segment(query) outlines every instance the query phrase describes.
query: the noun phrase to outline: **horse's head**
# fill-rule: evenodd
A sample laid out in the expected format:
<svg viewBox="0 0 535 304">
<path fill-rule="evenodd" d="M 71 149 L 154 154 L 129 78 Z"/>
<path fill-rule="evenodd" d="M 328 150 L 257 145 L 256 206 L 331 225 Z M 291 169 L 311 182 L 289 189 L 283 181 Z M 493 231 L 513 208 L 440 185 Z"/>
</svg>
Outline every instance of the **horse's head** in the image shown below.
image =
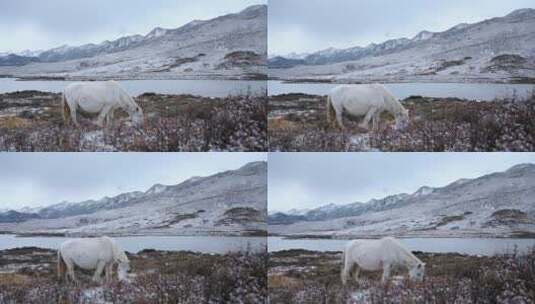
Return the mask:
<svg viewBox="0 0 535 304">
<path fill-rule="evenodd" d="M 423 281 L 425 272 L 425 263 L 419 262 L 419 263 L 415 265 L 411 268 L 409 272 L 409 276 L 411 280 L 419 282 Z"/>
<path fill-rule="evenodd" d="M 116 256 L 115 259 L 118 264 L 117 273 L 118 273 L 118 277 L 120 281 L 126 281 L 128 272 L 130 269 L 130 264 L 129 260 L 127 256 L 123 250 L 117 250 Z"/>
<path fill-rule="evenodd" d="M 119 281 L 127 281 L 128 279 L 128 272 L 130 269 L 129 263 L 119 263 L 118 267 L 117 268 L 117 273 Z"/>
<path fill-rule="evenodd" d="M 400 112 L 395 115 L 396 124 L 395 127 L 398 131 L 407 127 L 409 123 L 409 111 L 406 109 L 402 108 Z"/>
<path fill-rule="evenodd" d="M 144 117 L 142 108 L 139 105 L 135 104 L 135 106 L 131 109 L 130 113 L 129 113 L 132 120 L 132 123 L 136 126 L 141 126 L 144 122 Z"/>
</svg>

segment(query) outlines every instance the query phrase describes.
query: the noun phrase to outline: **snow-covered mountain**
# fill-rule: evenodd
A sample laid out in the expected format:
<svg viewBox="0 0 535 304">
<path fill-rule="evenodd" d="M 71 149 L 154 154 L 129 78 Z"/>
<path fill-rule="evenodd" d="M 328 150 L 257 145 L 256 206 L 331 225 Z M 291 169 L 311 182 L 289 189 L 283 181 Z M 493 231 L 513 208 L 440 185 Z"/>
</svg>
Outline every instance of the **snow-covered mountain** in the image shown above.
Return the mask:
<svg viewBox="0 0 535 304">
<path fill-rule="evenodd" d="M 165 185 L 157 184 L 144 192 L 131 192 L 112 197 L 75 203 L 64 202 L 39 209 L 33 213 L 11 210 L 0 214 L 0 230 L 18 233 L 43 233 L 92 234 L 178 234 L 182 235 L 193 234 L 241 234 L 260 233 L 267 230 L 265 219 L 267 212 L 267 164 L 262 161 L 248 164 L 237 170 L 228 171 L 205 177 L 194 177 L 176 185 Z"/>
<path fill-rule="evenodd" d="M 441 188 L 422 187 L 414 193 L 394 195 L 364 203 L 355 203 L 344 205 L 331 204 L 299 214 L 274 213 L 268 216 L 269 232 L 275 234 L 358 236 L 365 237 L 386 235 L 409 236 L 473 236 L 477 235 L 498 236 L 518 236 L 535 235 L 535 164 L 523 164 L 515 166 L 504 172 L 490 174 L 474 179 L 461 179 Z"/>
<path fill-rule="evenodd" d="M 25 59 L 0 57 L 0 74 L 22 77 L 29 76 L 80 78 L 166 78 L 197 77 L 260 77 L 267 74 L 267 5 L 258 5 L 249 7 L 238 13 L 227 15 L 204 21 L 196 20 L 176 29 L 165 29 L 158 27 L 145 35 L 134 35 L 96 44 L 88 44 L 80 46 L 71 46 L 65 45 L 38 53 L 37 57 L 19 56 Z"/>
<path fill-rule="evenodd" d="M 503 81 L 518 78 L 535 78 L 535 9 L 521 9 L 499 18 L 495 18 L 472 24 L 459 24 L 443 32 L 422 31 L 414 37 L 394 39 L 377 44 L 373 43 L 364 47 L 359 46 L 345 49 L 330 48 L 309 55 L 299 60 L 282 57 L 269 58 L 270 77 L 287 79 L 298 78 L 318 78 L 339 81 L 349 80 L 354 81 L 396 81 L 418 79 L 431 81 L 450 80 L 477 81 L 481 79 Z"/>
</svg>

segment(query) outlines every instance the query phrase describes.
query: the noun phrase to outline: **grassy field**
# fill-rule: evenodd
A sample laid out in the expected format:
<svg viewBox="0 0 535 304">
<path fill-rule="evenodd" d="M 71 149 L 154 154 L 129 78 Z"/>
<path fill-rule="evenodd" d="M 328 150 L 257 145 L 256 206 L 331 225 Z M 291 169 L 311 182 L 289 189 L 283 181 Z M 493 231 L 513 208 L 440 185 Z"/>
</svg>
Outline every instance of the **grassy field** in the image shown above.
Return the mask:
<svg viewBox="0 0 535 304">
<path fill-rule="evenodd" d="M 455 254 L 435 254 L 418 252 L 414 253 L 426 264 L 426 279 L 420 283 L 415 283 L 399 277 L 385 284 L 380 282 L 381 272 L 362 272 L 358 283 L 352 280 L 346 286 L 342 285 L 340 277 L 341 259 L 341 252 L 320 252 L 300 250 L 293 250 L 270 253 L 269 260 L 268 280 L 270 303 L 374 303 L 426 304 L 431 303 L 535 303 L 535 248 L 530 254 L 524 255 L 511 254 L 491 257 L 480 257 Z"/>
<path fill-rule="evenodd" d="M 359 118 L 344 115 L 345 130 L 334 129 L 327 124 L 325 110 L 326 96 L 298 94 L 287 94 L 269 97 L 268 131 L 270 151 L 430 151 L 434 152 L 451 151 L 535 151 L 535 95 L 527 100 L 520 101 L 512 99 L 480 102 L 451 98 L 432 98 L 417 96 L 409 97 L 400 102 L 410 111 L 410 124 L 405 130 L 394 130 L 393 126 L 394 118 L 390 115 L 383 112 L 381 128 L 374 132 L 368 132 L 358 126 Z"/>
<path fill-rule="evenodd" d="M 128 254 L 131 261 L 130 282 L 124 283 L 116 282 L 110 285 L 98 285 L 90 281 L 91 273 L 77 269 L 76 273 L 81 282 L 78 286 L 58 280 L 56 270 L 56 251 L 37 248 L 24 248 L 0 251 L 0 304 L 21 303 L 69 303 L 188 303 L 264 303 L 267 296 L 267 256 L 263 254 L 231 254 L 217 255 L 188 252 L 174 252 L 147 250 L 134 254 Z"/>
<path fill-rule="evenodd" d="M 137 103 L 143 108 L 146 123 L 143 127 L 135 128 L 129 124 L 126 113 L 117 112 L 119 120 L 114 126 L 102 129 L 94 124 L 91 117 L 80 119 L 81 125 L 79 129 L 63 123 L 60 94 L 32 91 L 19 92 L 0 94 L 0 151 L 265 151 L 267 147 L 267 102 L 265 97 L 244 96 L 223 98 L 209 98 L 187 95 L 169 95 L 146 93 L 136 98 Z"/>
</svg>

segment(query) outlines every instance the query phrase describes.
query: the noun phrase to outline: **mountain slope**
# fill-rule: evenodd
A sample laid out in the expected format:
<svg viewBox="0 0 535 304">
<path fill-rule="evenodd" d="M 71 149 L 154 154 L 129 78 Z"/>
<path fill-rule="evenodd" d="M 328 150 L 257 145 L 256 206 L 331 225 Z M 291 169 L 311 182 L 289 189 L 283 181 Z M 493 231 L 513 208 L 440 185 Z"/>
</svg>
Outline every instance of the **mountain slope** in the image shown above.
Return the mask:
<svg viewBox="0 0 535 304">
<path fill-rule="evenodd" d="M 176 185 L 155 185 L 145 192 L 133 192 L 95 201 L 87 201 L 79 203 L 62 203 L 43 208 L 34 213 L 25 213 L 10 211 L 0 214 L 0 231 L 8 231 L 18 233 L 64 233 L 77 235 L 98 234 L 178 234 L 182 235 L 195 234 L 243 234 L 258 233 L 266 230 L 267 166 L 265 162 L 249 163 L 238 170 L 227 171 L 206 177 L 195 177 Z"/>
<path fill-rule="evenodd" d="M 520 9 L 500 18 L 495 18 L 472 24 L 460 24 L 442 32 L 423 31 L 411 39 L 406 38 L 394 39 L 378 44 L 371 44 L 365 47 L 354 47 L 346 49 L 329 49 L 308 55 L 301 61 L 286 61 L 282 58 L 270 59 L 270 77 L 291 79 L 296 78 L 316 78 L 343 81 L 412 81 L 416 79 L 431 81 L 481 81 L 486 80 L 505 81 L 517 78 L 535 77 L 535 9 Z M 281 67 L 280 62 L 286 64 Z M 504 56 L 501 61 L 499 56 Z"/>
<path fill-rule="evenodd" d="M 477 235 L 498 236 L 521 236 L 535 234 L 535 164 L 526 164 L 512 167 L 505 172 L 495 173 L 474 179 L 462 179 L 441 188 L 422 187 L 413 194 L 402 194 L 364 203 L 355 203 L 347 205 L 331 205 L 311 210 L 299 216 L 295 216 L 279 213 L 268 215 L 269 233 L 280 234 L 307 234 L 369 236 L 393 235 L 438 236 L 473 236 Z"/>
<path fill-rule="evenodd" d="M 256 77 L 267 74 L 266 60 L 267 52 L 267 5 L 250 6 L 239 13 L 227 15 L 204 21 L 196 20 L 176 29 L 155 28 L 145 36 L 137 35 L 122 37 L 113 41 L 105 41 L 99 44 L 88 44 L 77 47 L 63 46 L 42 52 L 36 57 L 28 61 L 39 61 L 20 66 L 0 67 L 0 74 L 20 77 L 29 76 L 80 78 L 155 78 L 214 77 Z"/>
</svg>

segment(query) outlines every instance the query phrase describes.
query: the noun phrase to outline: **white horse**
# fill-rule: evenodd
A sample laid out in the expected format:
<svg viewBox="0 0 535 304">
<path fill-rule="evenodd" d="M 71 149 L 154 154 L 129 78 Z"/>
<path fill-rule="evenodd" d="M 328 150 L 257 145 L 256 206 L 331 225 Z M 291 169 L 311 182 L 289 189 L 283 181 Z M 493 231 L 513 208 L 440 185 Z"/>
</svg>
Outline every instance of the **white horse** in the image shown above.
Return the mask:
<svg viewBox="0 0 535 304">
<path fill-rule="evenodd" d="M 360 270 L 372 271 L 383 270 L 382 281 L 384 282 L 389 278 L 392 269 L 404 268 L 408 269 L 410 279 L 416 281 L 422 281 L 425 273 L 425 264 L 413 254 L 396 239 L 390 237 L 386 237 L 378 240 L 354 240 L 347 243 L 345 250 L 342 255 L 342 265 L 341 278 L 344 285 L 346 284 L 348 278 L 354 269 L 353 277 L 358 283 L 358 277 Z"/>
<path fill-rule="evenodd" d="M 133 124 L 139 126 L 143 121 L 143 112 L 141 108 L 127 92 L 115 81 L 107 81 L 103 82 L 82 82 L 70 84 L 65 88 L 62 96 L 63 114 L 64 123 L 68 123 L 69 115 L 74 123 L 78 127 L 77 116 L 77 111 L 80 110 L 87 113 L 94 114 L 98 114 L 97 124 L 102 127 L 106 118 L 107 127 L 111 125 L 114 119 L 114 111 L 119 108 L 123 109 L 127 112 L 131 119 Z"/>
<path fill-rule="evenodd" d="M 111 282 L 113 274 L 113 268 L 115 264 L 119 264 L 118 269 L 118 274 L 119 280 L 125 280 L 129 267 L 129 260 L 125 253 L 116 243 L 113 239 L 104 236 L 99 238 L 84 238 L 68 240 L 63 243 L 58 251 L 58 277 L 60 280 L 65 272 L 65 279 L 69 277 L 76 283 L 77 281 L 74 272 L 74 265 L 86 270 L 95 270 L 93 277 L 93 281 L 100 282 L 102 272 L 105 271 L 106 278 L 106 282 Z"/>
<path fill-rule="evenodd" d="M 368 130 L 370 121 L 373 121 L 373 129 L 377 130 L 381 113 L 387 111 L 394 115 L 396 122 L 396 129 L 404 128 L 408 125 L 409 117 L 409 113 L 395 97 L 382 84 L 367 84 L 363 85 L 343 85 L 335 87 L 330 93 L 327 99 L 327 122 L 332 124 L 334 115 L 339 127 L 344 128 L 342 120 L 342 115 L 344 110 L 350 114 L 356 116 L 365 116 L 360 126 Z"/>
</svg>

